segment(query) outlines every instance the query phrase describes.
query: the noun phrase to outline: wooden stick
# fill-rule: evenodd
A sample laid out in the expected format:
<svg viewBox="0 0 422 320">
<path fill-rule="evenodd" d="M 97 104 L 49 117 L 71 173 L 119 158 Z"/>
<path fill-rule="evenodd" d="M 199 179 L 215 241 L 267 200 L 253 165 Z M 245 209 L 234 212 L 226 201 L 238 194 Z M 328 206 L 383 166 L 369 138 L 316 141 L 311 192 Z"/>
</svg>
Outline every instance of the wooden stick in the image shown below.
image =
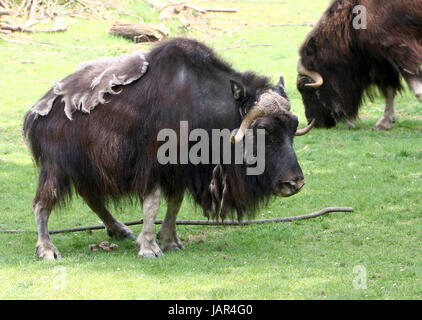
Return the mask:
<svg viewBox="0 0 422 320">
<path fill-rule="evenodd" d="M 217 12 L 228 13 L 236 13 L 238 9 L 232 8 L 203 8 L 189 4 L 187 0 L 182 2 L 172 3 L 167 4 L 160 8 L 160 11 L 164 11 L 166 9 L 170 7 L 178 7 L 187 8 L 201 13 L 210 12 L 214 12 L 219 13 Z"/>
<path fill-rule="evenodd" d="M 205 8 L 201 10 L 203 10 L 207 12 L 222 13 L 236 13 L 237 11 L 237 9 L 233 8 Z"/>
<path fill-rule="evenodd" d="M 270 47 L 274 46 L 271 44 L 245 44 L 243 45 L 239 45 L 223 48 L 218 49 L 221 50 L 225 50 L 240 49 L 254 47 Z"/>
<path fill-rule="evenodd" d="M 11 13 L 11 11 L 5 10 L 0 10 L 0 16 L 5 15 L 10 15 Z"/>
<path fill-rule="evenodd" d="M 5 30 L 9 30 L 13 32 L 35 33 L 51 33 L 64 32 L 68 29 L 67 28 L 63 27 L 54 28 L 52 29 L 32 30 L 24 27 L 11 25 L 4 23 L 0 23 L 0 28 Z"/>
<path fill-rule="evenodd" d="M 288 217 L 267 219 L 249 220 L 239 222 L 237 221 L 218 221 L 196 220 L 177 220 L 176 223 L 178 225 L 193 225 L 216 226 L 241 226 L 254 224 L 275 223 L 289 222 L 308 219 L 314 218 L 331 212 L 353 212 L 353 208 L 349 207 L 328 207 L 319 211 L 308 214 L 296 216 Z M 51 234 L 75 232 L 92 230 L 96 230 L 105 229 L 105 226 L 101 225 L 97 225 L 95 226 L 77 227 L 73 228 L 63 229 L 50 230 L 49 233 Z M 0 230 L 0 233 L 25 233 L 30 232 L 34 233 L 37 231 L 11 230 Z M 143 224 L 143 219 L 139 220 L 123 223 L 128 226 Z M 154 224 L 162 224 L 164 220 L 156 220 Z"/>
</svg>

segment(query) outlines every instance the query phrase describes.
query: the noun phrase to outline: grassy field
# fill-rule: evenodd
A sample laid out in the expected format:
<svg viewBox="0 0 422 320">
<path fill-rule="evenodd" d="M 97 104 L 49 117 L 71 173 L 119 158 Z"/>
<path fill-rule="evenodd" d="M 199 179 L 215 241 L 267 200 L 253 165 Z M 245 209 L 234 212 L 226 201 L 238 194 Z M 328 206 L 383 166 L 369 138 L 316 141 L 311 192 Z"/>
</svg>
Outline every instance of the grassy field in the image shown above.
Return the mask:
<svg viewBox="0 0 422 320">
<path fill-rule="evenodd" d="M 0 299 L 310 299 L 422 299 L 422 195 L 422 106 L 407 90 L 397 101 L 398 119 L 391 132 L 378 132 L 370 130 L 383 110 L 383 101 L 379 99 L 366 103 L 356 128 L 350 131 L 343 124 L 332 130 L 314 130 L 311 134 L 295 140 L 295 148 L 307 181 L 306 188 L 299 194 L 289 199 L 275 199 L 258 213 L 260 218 L 279 217 L 306 213 L 328 206 L 353 206 L 355 213 L 338 213 L 302 222 L 235 227 L 179 227 L 178 231 L 186 246 L 185 251 L 167 253 L 164 258 L 148 260 L 139 258 L 132 241 L 120 242 L 118 250 L 109 253 L 88 251 L 88 245 L 108 238 L 105 231 L 55 235 L 52 239 L 63 255 L 63 259 L 53 262 L 38 261 L 34 256 L 35 234 L 8 235 L 0 233 Z M 106 34 L 113 21 L 101 20 L 74 20 L 67 33 L 50 35 L 40 34 L 15 36 L 38 43 L 16 44 L 0 40 L 0 229 L 18 229 L 31 230 L 35 228 L 31 207 L 37 180 L 37 172 L 21 136 L 21 127 L 24 113 L 52 84 L 72 71 L 78 63 L 102 56 L 110 56 L 147 48 Z M 276 81 L 280 74 L 284 75 L 293 110 L 304 124 L 303 104 L 295 87 L 297 50 L 311 27 L 297 25 L 318 19 L 329 1 L 284 1 L 235 1 L 192 1 L 203 7 L 237 7 L 237 14 L 208 13 L 205 28 L 183 33 L 176 21 L 167 24 L 173 35 L 183 35 L 203 40 L 240 70 L 253 70 Z M 97 217 L 78 198 L 70 206 L 53 213 L 49 228 L 71 227 L 99 223 Z M 157 15 L 146 5 L 138 1 L 128 1 L 125 10 L 144 17 L 146 21 L 157 22 Z M 112 211 L 123 221 L 141 218 L 140 206 L 123 206 Z M 179 219 L 201 218 L 201 213 L 193 207 L 189 199 L 185 199 Z M 363 266 L 367 277 L 366 288 L 356 288 L 353 283 L 359 275 L 353 272 L 357 266 Z M 268 44 L 273 46 L 241 47 L 247 45 Z M 115 19 L 126 20 L 131 18 L 114 15 Z M 293 26 L 272 26 L 268 24 L 293 24 Z M 139 225 L 132 230 L 139 232 Z"/>
</svg>

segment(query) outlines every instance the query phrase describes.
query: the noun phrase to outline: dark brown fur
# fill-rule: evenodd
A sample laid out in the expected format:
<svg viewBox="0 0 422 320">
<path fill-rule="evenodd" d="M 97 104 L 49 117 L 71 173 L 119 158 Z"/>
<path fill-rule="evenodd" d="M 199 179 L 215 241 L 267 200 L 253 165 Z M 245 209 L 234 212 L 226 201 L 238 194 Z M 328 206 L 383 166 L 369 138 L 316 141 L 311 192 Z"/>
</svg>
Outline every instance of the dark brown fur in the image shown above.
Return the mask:
<svg viewBox="0 0 422 320">
<path fill-rule="evenodd" d="M 316 127 L 330 127 L 335 125 L 338 120 L 347 119 L 352 120 L 356 118 L 364 97 L 365 92 L 370 94 L 370 86 L 376 86 L 385 94 L 387 89 L 391 88 L 397 91 L 401 91 L 400 75 L 407 79 L 411 77 L 418 77 L 422 80 L 422 74 L 419 68 L 422 62 L 422 0 L 335 0 L 331 4 L 317 25 L 308 36 L 300 50 L 300 54 L 303 64 L 307 69 L 319 72 L 324 77 L 324 85 L 316 90 L 304 85 L 311 82 L 308 77 L 298 76 L 298 87 L 303 97 L 307 119 L 316 118 Z M 355 16 L 352 11 L 356 5 L 364 5 L 367 10 L 367 29 L 354 29 L 352 24 Z"/>
<path fill-rule="evenodd" d="M 169 128 L 179 132 L 179 123 L 183 120 L 189 120 L 189 129 L 202 128 L 210 133 L 212 129 L 237 129 L 241 123 L 240 108 L 247 111 L 255 102 L 259 93 L 270 88 L 268 80 L 251 73 L 239 73 L 217 57 L 211 49 L 196 41 L 185 39 L 174 39 L 156 47 L 146 55 L 149 65 L 148 72 L 140 79 L 124 87 L 120 94 L 105 96 L 109 103 L 99 106 L 89 114 L 74 112 L 72 122 L 64 115 L 61 99 L 56 99 L 49 114 L 43 117 L 27 112 L 24 123 L 24 132 L 36 162 L 40 167 L 39 184 L 34 202 L 51 209 L 70 194 L 72 185 L 92 208 L 101 208 L 108 199 L 116 200 L 126 195 L 136 195 L 142 200 L 158 183 L 167 197 L 188 191 L 207 214 L 218 214 L 209 189 L 215 165 L 159 165 L 156 155 L 158 147 L 157 134 L 162 128 Z M 221 168 L 228 182 L 229 194 L 225 202 L 227 211 L 237 211 L 239 219 L 244 214 L 252 214 L 258 204 L 274 193 L 278 181 L 289 181 L 302 174 L 292 148 L 292 139 L 298 124 L 297 118 L 289 113 L 280 113 L 265 118 L 274 133 L 274 140 L 266 149 L 268 153 L 266 171 L 260 176 L 246 176 L 244 165 L 225 165 Z M 229 81 L 234 80 L 244 86 L 247 95 L 238 101 L 234 100 Z M 274 90 L 285 96 L 283 88 L 280 83 Z"/>
</svg>

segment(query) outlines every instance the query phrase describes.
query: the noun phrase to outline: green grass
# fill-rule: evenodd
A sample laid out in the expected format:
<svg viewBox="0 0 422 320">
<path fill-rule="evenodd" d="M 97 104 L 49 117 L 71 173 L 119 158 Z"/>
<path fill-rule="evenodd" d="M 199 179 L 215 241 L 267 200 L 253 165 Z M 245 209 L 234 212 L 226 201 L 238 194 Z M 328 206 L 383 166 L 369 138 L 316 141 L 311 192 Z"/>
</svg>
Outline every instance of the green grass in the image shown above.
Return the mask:
<svg viewBox="0 0 422 320">
<path fill-rule="evenodd" d="M 181 226 L 177 229 L 187 248 L 182 252 L 170 252 L 162 259 L 144 260 L 137 257 L 137 250 L 131 241 L 120 242 L 118 250 L 109 253 L 88 251 L 88 245 L 108 238 L 105 231 L 54 235 L 52 239 L 65 258 L 55 262 L 38 261 L 34 256 L 35 234 L 0 235 L 0 298 L 7 299 L 192 299 L 422 299 L 421 259 L 422 185 L 422 107 L 407 90 L 397 101 L 398 121 L 390 132 L 374 132 L 371 128 L 383 111 L 383 101 L 378 99 L 365 105 L 356 129 L 350 130 L 343 125 L 331 130 L 314 130 L 311 134 L 295 140 L 295 148 L 308 184 L 301 193 L 289 199 L 275 199 L 257 214 L 262 218 L 302 214 L 332 205 L 353 206 L 355 213 L 337 213 L 311 220 L 281 224 L 256 225 L 244 227 L 219 227 Z M 106 34 L 113 21 L 92 21 L 74 20 L 66 33 L 53 35 L 39 34 L 30 36 L 34 40 L 54 43 L 62 46 L 46 46 L 30 44 L 14 44 L 0 40 L 0 229 L 20 229 L 31 230 L 35 228 L 31 207 L 38 175 L 20 133 L 24 113 L 52 84 L 72 71 L 78 63 L 101 56 L 114 55 L 148 48 Z M 295 86 L 297 51 L 310 27 L 271 27 L 264 24 L 299 23 L 317 20 L 329 1 L 283 1 L 277 4 L 259 5 L 255 2 L 193 1 L 204 7 L 238 7 L 237 14 L 209 14 L 209 30 L 181 32 L 175 20 L 167 25 L 173 33 L 203 39 L 239 70 L 251 69 L 276 81 L 280 74 L 284 74 L 293 110 L 304 124 L 303 105 Z M 78 198 L 65 208 L 53 213 L 50 228 L 59 228 L 100 223 L 98 219 Z M 144 17 L 145 21 L 157 22 L 157 15 L 140 1 L 128 1 L 125 9 Z M 139 206 L 125 206 L 113 212 L 121 221 L 133 220 L 141 217 Z M 363 265 L 367 271 L 367 289 L 355 290 L 353 267 Z M 179 219 L 202 218 L 186 198 Z M 274 46 L 222 50 L 237 44 L 269 44 Z M 35 62 L 23 65 L 22 60 Z M 132 229 L 139 233 L 140 225 Z M 18 35 L 28 40 L 28 35 Z"/>
</svg>

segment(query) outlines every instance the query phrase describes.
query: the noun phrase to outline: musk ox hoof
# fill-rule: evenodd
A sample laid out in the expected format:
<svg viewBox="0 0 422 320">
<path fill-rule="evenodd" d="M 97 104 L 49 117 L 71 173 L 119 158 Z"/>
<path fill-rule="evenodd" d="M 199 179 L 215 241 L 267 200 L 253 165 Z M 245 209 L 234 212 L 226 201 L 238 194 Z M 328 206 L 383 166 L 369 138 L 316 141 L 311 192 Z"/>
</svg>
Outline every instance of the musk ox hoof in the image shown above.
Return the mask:
<svg viewBox="0 0 422 320">
<path fill-rule="evenodd" d="M 395 117 L 382 117 L 376 124 L 373 128 L 373 130 L 380 131 L 385 131 L 391 129 L 392 125 L 395 121 Z"/>
<path fill-rule="evenodd" d="M 373 127 L 373 130 L 378 131 L 386 131 L 391 129 L 391 124 L 386 124 L 380 123 L 382 124 L 378 124 Z"/>
<path fill-rule="evenodd" d="M 48 260 L 56 260 L 61 258 L 61 255 L 59 251 L 52 245 L 37 245 L 36 248 L 36 256 L 41 259 Z"/>
<path fill-rule="evenodd" d="M 148 248 L 143 248 L 139 251 L 138 256 L 142 258 L 155 258 L 159 257 L 164 256 L 164 255 L 158 246 L 158 244 L 156 249 Z"/>
<path fill-rule="evenodd" d="M 137 238 L 139 239 L 135 242 L 140 248 L 138 255 L 139 256 L 143 258 L 153 258 L 160 257 L 164 255 L 154 239 L 146 239 L 145 237 L 141 237 L 141 239 Z"/>
<path fill-rule="evenodd" d="M 349 129 L 355 129 L 356 127 L 355 123 L 353 121 L 346 119 L 346 124 Z"/>
<path fill-rule="evenodd" d="M 119 223 L 111 227 L 110 226 L 107 230 L 107 234 L 112 238 L 116 240 L 120 241 L 128 239 L 134 239 L 135 237 L 133 232 L 125 225 L 121 223 Z"/>
<path fill-rule="evenodd" d="M 176 237 L 177 238 L 171 241 L 164 241 L 161 247 L 162 251 L 180 250 L 182 250 L 185 248 L 182 242 Z"/>
</svg>

